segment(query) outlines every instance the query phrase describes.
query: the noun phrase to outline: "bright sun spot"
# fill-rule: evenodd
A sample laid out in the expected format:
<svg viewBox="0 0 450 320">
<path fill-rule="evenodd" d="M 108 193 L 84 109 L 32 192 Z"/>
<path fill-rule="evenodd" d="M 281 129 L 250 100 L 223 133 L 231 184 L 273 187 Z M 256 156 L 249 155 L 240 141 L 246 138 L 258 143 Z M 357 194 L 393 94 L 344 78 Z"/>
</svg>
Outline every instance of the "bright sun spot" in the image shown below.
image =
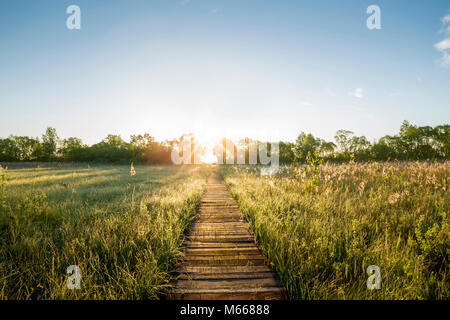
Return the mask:
<svg viewBox="0 0 450 320">
<path fill-rule="evenodd" d="M 207 149 L 204 154 L 200 158 L 203 163 L 214 164 L 212 163 L 217 163 L 217 157 L 213 154 L 212 150 L 208 149 Z"/>
<path fill-rule="evenodd" d="M 204 152 L 200 159 L 203 163 L 214 164 L 212 163 L 217 163 L 217 158 L 214 153 L 214 149 L 218 141 L 211 137 L 210 137 L 203 135 L 195 135 L 196 138 L 199 144 L 204 148 Z"/>
</svg>

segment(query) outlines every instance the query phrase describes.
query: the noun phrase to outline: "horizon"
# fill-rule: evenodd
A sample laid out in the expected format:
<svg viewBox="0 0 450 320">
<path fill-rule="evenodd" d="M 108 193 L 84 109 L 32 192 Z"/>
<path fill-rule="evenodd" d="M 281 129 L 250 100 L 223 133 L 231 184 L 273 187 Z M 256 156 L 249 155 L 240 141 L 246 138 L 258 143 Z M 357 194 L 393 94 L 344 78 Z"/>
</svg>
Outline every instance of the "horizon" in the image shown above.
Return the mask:
<svg viewBox="0 0 450 320">
<path fill-rule="evenodd" d="M 241 140 L 248 139 L 259 142 L 276 143 L 282 142 L 287 143 L 295 143 L 298 136 L 302 133 L 308 134 L 311 132 L 300 131 L 296 137 L 292 140 L 261 140 L 251 137 L 244 137 L 246 136 L 232 138 L 224 136 L 216 138 L 197 137 L 193 132 L 182 133 L 180 136 L 163 139 L 158 139 L 148 132 L 132 133 L 129 137 L 125 137 L 119 134 L 113 133 L 108 133 L 103 137 L 100 138 L 92 143 L 86 143 L 79 135 L 63 137 L 58 134 L 58 129 L 50 126 L 45 129 L 50 127 L 56 130 L 60 141 L 71 138 L 80 138 L 84 145 L 90 146 L 102 142 L 110 135 L 120 137 L 125 143 L 130 143 L 131 139 L 131 136 L 135 136 L 148 134 L 158 142 L 162 143 L 164 142 L 179 141 L 182 137 L 191 136 L 201 145 L 209 147 L 221 143 L 224 138 L 236 143 Z M 392 134 L 386 134 L 368 141 L 372 143 L 377 142 L 382 138 L 388 136 L 396 136 L 402 124 L 400 124 L 397 131 Z M 27 137 L 40 139 L 41 141 L 43 135 L 45 134 L 45 130 L 40 134 Z M 6 139 L 11 136 L 22 136 L 11 133 L 5 136 L 0 136 L 0 139 Z M 330 141 L 336 141 L 335 136 L 328 140 L 322 137 L 313 135 L 314 137 Z M 409 122 L 408 120 L 404 120 L 402 123 L 405 121 L 414 126 L 418 126 L 417 124 Z M 354 136 L 361 136 L 360 134 L 352 131 Z M 446 123 L 440 123 L 436 125 L 449 125 Z M 348 130 L 344 128 L 339 129 L 340 130 Z"/>
</svg>

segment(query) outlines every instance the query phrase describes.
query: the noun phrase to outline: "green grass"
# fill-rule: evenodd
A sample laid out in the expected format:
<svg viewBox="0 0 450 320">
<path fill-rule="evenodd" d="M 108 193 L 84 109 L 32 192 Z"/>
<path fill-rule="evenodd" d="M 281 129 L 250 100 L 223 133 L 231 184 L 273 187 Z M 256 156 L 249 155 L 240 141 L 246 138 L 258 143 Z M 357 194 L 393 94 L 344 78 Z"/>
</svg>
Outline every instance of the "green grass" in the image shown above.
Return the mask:
<svg viewBox="0 0 450 320">
<path fill-rule="evenodd" d="M 450 299 L 449 255 L 450 251 L 449 204 L 450 163 L 404 162 L 384 163 L 321 165 L 317 175 L 307 166 L 305 171 L 298 167 L 282 167 L 278 175 L 269 177 L 259 175 L 259 168 L 244 166 L 221 166 L 221 172 L 228 186 L 250 224 L 260 246 L 280 276 L 282 282 L 292 299 Z M 366 284 L 368 277 L 366 270 L 369 265 L 380 266 L 382 288 L 378 290 L 368 290 Z"/>
<path fill-rule="evenodd" d="M 183 233 L 189 224 L 199 202 L 210 168 L 206 166 L 175 167 L 171 166 L 136 166 L 136 176 L 130 176 L 130 166 L 99 166 L 94 167 L 32 168 L 13 169 L 7 170 L 7 181 L 0 175 L 0 299 L 157 299 L 162 289 L 167 285 L 168 271 L 179 256 L 179 246 L 183 238 Z M 81 270 L 81 290 L 69 290 L 66 286 L 66 267 L 77 264 Z"/>
</svg>

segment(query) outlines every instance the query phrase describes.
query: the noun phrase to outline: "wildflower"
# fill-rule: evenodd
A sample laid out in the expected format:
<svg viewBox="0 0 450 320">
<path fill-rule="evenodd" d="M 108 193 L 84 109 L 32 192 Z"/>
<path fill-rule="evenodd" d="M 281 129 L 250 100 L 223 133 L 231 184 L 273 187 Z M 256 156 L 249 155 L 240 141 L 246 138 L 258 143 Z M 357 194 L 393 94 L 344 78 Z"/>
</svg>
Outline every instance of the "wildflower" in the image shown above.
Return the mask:
<svg viewBox="0 0 450 320">
<path fill-rule="evenodd" d="M 399 199 L 401 197 L 399 193 L 394 193 L 390 195 L 388 199 L 388 203 L 391 204 L 395 204 Z"/>
<path fill-rule="evenodd" d="M 358 188 L 360 196 L 361 196 L 364 191 L 365 187 L 365 183 L 363 182 L 361 182 Z"/>
<path fill-rule="evenodd" d="M 135 167 L 134 169 L 133 163 L 132 161 L 130 168 L 130 175 L 133 176 L 136 174 Z"/>
</svg>

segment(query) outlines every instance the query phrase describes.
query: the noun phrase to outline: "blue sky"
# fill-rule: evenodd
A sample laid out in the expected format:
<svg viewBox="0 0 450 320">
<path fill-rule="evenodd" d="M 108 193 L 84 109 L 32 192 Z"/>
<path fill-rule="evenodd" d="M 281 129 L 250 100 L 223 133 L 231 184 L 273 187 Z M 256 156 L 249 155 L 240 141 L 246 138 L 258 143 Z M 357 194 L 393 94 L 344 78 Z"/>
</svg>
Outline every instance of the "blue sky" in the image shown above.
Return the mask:
<svg viewBox="0 0 450 320">
<path fill-rule="evenodd" d="M 404 119 L 422 126 L 450 123 L 450 65 L 443 60 L 450 51 L 450 19 L 443 18 L 450 14 L 450 1 L 325 1 L 169 0 L 153 1 L 149 0 L 69 1 L 58 0 L 34 1 L 17 0 L 0 2 L 0 137 L 10 134 L 40 136 L 48 125 L 55 127 L 61 137 L 79 136 L 88 144 L 97 142 L 110 133 L 119 134 L 126 139 L 132 134 L 148 132 L 158 139 L 174 138 L 186 132 L 192 132 L 204 139 L 224 136 L 293 141 L 302 130 L 323 138 L 332 139 L 338 129 L 349 129 L 372 140 L 396 132 Z M 73 3 L 81 7 L 81 30 L 66 29 L 66 8 Z M 381 30 L 369 30 L 366 26 L 366 8 L 373 3 L 381 8 Z"/>
</svg>

